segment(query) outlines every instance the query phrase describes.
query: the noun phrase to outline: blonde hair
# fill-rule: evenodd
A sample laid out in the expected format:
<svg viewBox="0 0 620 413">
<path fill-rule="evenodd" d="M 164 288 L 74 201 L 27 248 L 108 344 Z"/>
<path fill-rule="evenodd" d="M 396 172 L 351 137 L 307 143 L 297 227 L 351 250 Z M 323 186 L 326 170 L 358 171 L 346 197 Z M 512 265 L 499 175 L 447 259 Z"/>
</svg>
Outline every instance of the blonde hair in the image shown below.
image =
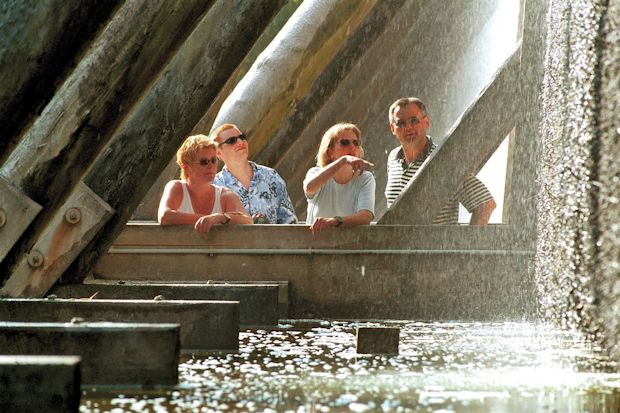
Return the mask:
<svg viewBox="0 0 620 413">
<path fill-rule="evenodd" d="M 220 133 L 225 130 L 238 127 L 236 125 L 228 123 L 224 123 L 214 130 L 210 135 L 212 140 L 217 143 L 216 139 L 218 138 Z"/>
<path fill-rule="evenodd" d="M 333 161 L 330 158 L 328 154 L 328 149 L 333 148 L 334 142 L 340 133 L 347 130 L 353 131 L 360 142 L 359 151 L 360 149 L 360 157 L 363 157 L 364 153 L 363 147 L 361 145 L 361 132 L 355 124 L 342 122 L 334 125 L 325 132 L 322 138 L 316 158 L 318 167 L 324 167 Z"/>
<path fill-rule="evenodd" d="M 195 161 L 196 154 L 199 150 L 209 148 L 211 147 L 216 148 L 216 143 L 210 138 L 204 135 L 201 134 L 195 135 L 187 137 L 177 152 L 176 161 L 181 169 L 181 179 L 185 181 L 188 179 L 183 165 L 187 165 Z"/>
</svg>

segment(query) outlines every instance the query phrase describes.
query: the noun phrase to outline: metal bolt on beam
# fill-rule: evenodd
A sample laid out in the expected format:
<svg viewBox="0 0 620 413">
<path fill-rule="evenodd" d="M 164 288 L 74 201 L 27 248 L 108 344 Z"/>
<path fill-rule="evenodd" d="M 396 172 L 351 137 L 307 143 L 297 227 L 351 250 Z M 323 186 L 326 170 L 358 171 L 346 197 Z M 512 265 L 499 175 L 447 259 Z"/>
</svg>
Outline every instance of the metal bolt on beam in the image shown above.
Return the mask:
<svg viewBox="0 0 620 413">
<path fill-rule="evenodd" d="M 39 251 L 38 250 L 34 250 L 30 252 L 30 253 L 27 260 L 29 265 L 34 268 L 41 266 L 44 263 L 45 259 L 44 255 Z"/>
<path fill-rule="evenodd" d="M 68 209 L 67 209 L 64 216 L 66 221 L 70 224 L 74 225 L 78 223 L 81 219 L 81 211 L 76 207 L 72 207 Z"/>
</svg>

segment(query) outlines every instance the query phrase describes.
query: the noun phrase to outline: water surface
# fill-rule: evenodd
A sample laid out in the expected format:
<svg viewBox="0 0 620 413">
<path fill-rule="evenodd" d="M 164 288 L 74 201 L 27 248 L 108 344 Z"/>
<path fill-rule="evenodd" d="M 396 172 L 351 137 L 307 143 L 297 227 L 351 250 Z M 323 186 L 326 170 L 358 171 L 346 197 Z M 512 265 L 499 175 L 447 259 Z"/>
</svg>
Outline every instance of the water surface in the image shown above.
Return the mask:
<svg viewBox="0 0 620 413">
<path fill-rule="evenodd" d="M 144 391 L 87 390 L 84 395 L 80 412 L 210 412 L 217 411 L 318 412 L 472 412 L 591 412 L 603 413 L 620 411 L 620 375 L 616 374 L 616 365 L 607 359 L 597 346 L 575 333 L 565 332 L 543 324 L 519 323 L 393 322 L 369 323 L 310 321 L 291 321 L 275 330 L 247 330 L 240 333 L 240 349 L 238 353 L 184 357 L 179 367 L 180 383 L 175 389 Z M 398 356 L 360 355 L 356 353 L 356 326 L 400 326 L 400 352 Z"/>
</svg>

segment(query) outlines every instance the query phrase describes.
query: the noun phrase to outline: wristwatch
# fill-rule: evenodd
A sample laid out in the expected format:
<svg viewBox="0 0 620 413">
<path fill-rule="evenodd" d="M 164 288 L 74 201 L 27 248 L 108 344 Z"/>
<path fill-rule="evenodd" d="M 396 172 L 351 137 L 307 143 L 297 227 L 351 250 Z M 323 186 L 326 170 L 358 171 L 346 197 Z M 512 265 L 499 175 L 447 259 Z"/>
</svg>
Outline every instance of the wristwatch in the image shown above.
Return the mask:
<svg viewBox="0 0 620 413">
<path fill-rule="evenodd" d="M 223 215 L 226 219 L 225 221 L 221 223 L 222 225 L 227 224 L 231 221 L 231 216 L 227 213 L 223 213 Z"/>
<path fill-rule="evenodd" d="M 336 227 L 340 227 L 344 223 L 344 219 L 340 216 L 334 216 L 334 218 L 337 222 L 337 223 Z"/>
</svg>

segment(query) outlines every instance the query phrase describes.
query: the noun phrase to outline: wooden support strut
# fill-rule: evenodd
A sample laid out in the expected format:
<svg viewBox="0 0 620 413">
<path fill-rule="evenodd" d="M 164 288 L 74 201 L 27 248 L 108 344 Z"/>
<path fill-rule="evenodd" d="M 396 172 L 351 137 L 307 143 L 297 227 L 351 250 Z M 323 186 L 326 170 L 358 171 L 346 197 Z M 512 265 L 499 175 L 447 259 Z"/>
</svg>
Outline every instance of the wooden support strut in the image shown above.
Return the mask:
<svg viewBox="0 0 620 413">
<path fill-rule="evenodd" d="M 34 220 L 48 222 L 62 201 L 80 180 L 89 163 L 109 139 L 122 116 L 123 109 L 135 103 L 171 53 L 185 37 L 211 3 L 200 0 L 169 2 L 162 0 L 129 0 L 120 7 L 108 25 L 94 41 L 91 48 L 22 138 L 0 169 L 0 173 L 15 189 L 12 196 L 3 196 L 0 205 L 11 224 L 10 229 L 0 230 L 0 261 Z M 14 198 L 20 198 L 20 206 L 11 205 L 4 208 L 1 203 L 10 202 Z M 19 212 L 22 218 L 8 217 L 9 213 L 15 215 Z M 29 199 L 37 200 L 45 209 L 37 205 Z M 36 227 L 33 232 L 46 231 Z M 28 209 L 18 209 L 26 204 Z M 7 185 L 0 182 L 0 188 Z"/>
<path fill-rule="evenodd" d="M 1 176 L 0 177 L 0 262 L 4 259 L 21 234 L 37 215 L 42 208 L 39 204 L 35 202 Z"/>
<path fill-rule="evenodd" d="M 0 291 L 1 295 L 16 297 L 28 297 L 44 295 L 57 279 L 110 217 L 114 210 L 86 186 L 82 182 L 74 190 L 72 194 L 54 216 L 37 242 L 27 255 L 22 256 L 4 286 Z"/>
<path fill-rule="evenodd" d="M 262 0 L 249 2 L 242 0 L 220 0 L 214 4 L 163 71 L 148 93 L 119 128 L 113 140 L 93 165 L 84 182 L 117 212 L 84 250 L 67 272 L 67 277 L 83 277 L 92 269 L 100 255 L 104 253 L 130 217 L 131 213 L 157 178 L 181 143 L 211 104 L 252 45 L 285 1 Z"/>
</svg>

